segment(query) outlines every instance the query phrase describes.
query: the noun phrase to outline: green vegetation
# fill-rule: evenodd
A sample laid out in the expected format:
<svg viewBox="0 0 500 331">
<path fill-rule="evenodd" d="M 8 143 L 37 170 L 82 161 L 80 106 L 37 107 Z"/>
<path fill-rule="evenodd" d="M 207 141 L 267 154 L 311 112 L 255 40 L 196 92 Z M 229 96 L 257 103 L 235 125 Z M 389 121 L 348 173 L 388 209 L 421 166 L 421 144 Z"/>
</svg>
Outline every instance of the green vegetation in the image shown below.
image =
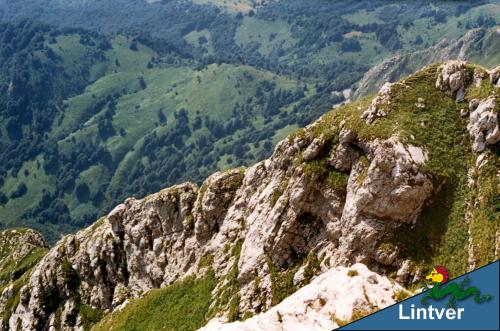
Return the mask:
<svg viewBox="0 0 500 331">
<path fill-rule="evenodd" d="M 0 228 L 21 225 L 39 229 L 52 244 L 62 234 L 87 226 L 128 196 L 142 197 L 176 183 L 188 180 L 199 182 L 215 171 L 253 163 L 270 155 L 275 143 L 296 128 L 305 126 L 343 100 L 342 90 L 352 87 L 370 67 L 390 55 L 431 46 L 443 38 L 456 39 L 472 28 L 490 29 L 498 23 L 498 5 L 489 3 L 457 4 L 449 2 L 432 4 L 416 1 L 396 9 L 390 1 L 357 3 L 324 1 L 313 7 L 303 1 L 269 2 L 255 10 L 250 0 L 182 2 L 163 1 L 145 4 L 142 0 L 129 0 L 126 5 L 117 0 L 103 2 L 91 0 L 84 6 L 54 2 L 42 5 L 31 0 L 0 3 L 3 21 L 0 28 L 0 156 L 5 162 L 0 165 Z M 471 55 L 475 60 L 490 65 L 498 45 L 496 34 L 488 32 Z M 345 176 L 337 172 L 325 175 L 331 188 L 343 190 Z M 8 22 L 21 17 L 32 17 L 55 26 L 47 26 L 27 20 Z"/>
<path fill-rule="evenodd" d="M 321 261 L 318 258 L 317 254 L 313 251 L 311 251 L 308 255 L 307 259 L 306 260 L 304 271 L 304 285 L 305 285 L 309 284 L 312 278 L 314 277 L 320 266 Z"/>
<path fill-rule="evenodd" d="M 327 156 L 320 157 L 311 161 L 306 163 L 304 167 L 304 174 L 311 176 L 317 176 L 318 180 L 323 180 L 327 183 L 329 187 L 335 190 L 345 194 L 348 180 L 349 174 L 342 172 L 337 170 L 329 164 L 329 160 Z M 327 151 L 330 149 L 326 146 L 323 150 Z"/>
<path fill-rule="evenodd" d="M 497 174 L 500 165 L 499 164 L 498 151 L 488 151 L 487 156 L 489 161 L 480 168 L 475 176 L 477 183 L 472 192 L 469 203 L 478 205 L 473 206 L 473 210 L 470 216 L 470 230 L 472 238 L 473 252 L 474 261 L 478 266 L 483 265 L 495 260 L 496 235 L 500 228 L 500 200 L 499 196 L 500 188 L 500 181 Z"/>
<path fill-rule="evenodd" d="M 392 86 L 390 105 L 385 105 L 387 116 L 370 125 L 366 124 L 361 115 L 371 102 L 371 98 L 366 98 L 337 109 L 322 116 L 318 125 L 308 132 L 313 137 L 334 137 L 336 128 L 345 119 L 345 127 L 354 132 L 359 139 L 388 138 L 396 134 L 406 144 L 425 147 L 429 159 L 424 165 L 420 166 L 421 170 L 432 178 L 435 187 L 441 189 L 425 206 L 415 226 L 411 227 L 403 225 L 395 234 L 387 238 L 387 243 L 394 243 L 401 248 L 403 255 L 412 257 L 417 264 L 425 270 L 435 264 L 445 265 L 452 274 L 461 274 L 466 272 L 468 227 L 466 220 L 469 208 L 473 210 L 471 217 L 471 230 L 477 234 L 474 254 L 480 265 L 493 260 L 494 234 L 498 226 L 498 183 L 493 170 L 498 161 L 493 149 L 489 153 L 491 161 L 481 171 L 481 179 L 476 189 L 470 189 L 467 184 L 467 165 L 472 165 L 476 156 L 472 153 L 469 135 L 465 129 L 467 119 L 460 117 L 460 109 L 467 107 L 467 99 L 459 104 L 434 87 L 437 76 L 437 65 L 433 65 Z M 329 170 L 328 160 L 321 155 L 314 160 L 306 163 L 304 170 L 306 174 L 325 177 Z M 472 86 L 466 91 L 466 97 L 484 97 L 496 93 L 488 80 L 484 80 L 480 89 Z M 367 174 L 368 160 L 362 155 L 361 160 L 365 169 L 357 180 L 363 181 Z M 419 98 L 424 98 L 426 107 L 422 109 L 415 106 Z M 474 205 L 475 197 L 480 197 L 480 207 Z M 471 77 L 474 69 L 471 65 L 468 70 Z M 295 134 L 301 135 L 306 134 L 303 129 Z M 324 154 L 332 147 L 326 146 Z"/>
<path fill-rule="evenodd" d="M 206 254 L 200 258 L 200 261 L 198 265 L 198 270 L 205 268 L 211 267 L 213 264 L 214 258 L 213 254 Z"/>
<path fill-rule="evenodd" d="M 238 263 L 241 251 L 243 240 L 239 239 L 234 243 L 230 254 L 234 259 L 233 265 L 227 275 L 218 281 L 222 286 L 218 288 L 214 298 L 212 298 L 212 305 L 206 316 L 208 320 L 216 316 L 220 311 L 228 311 L 228 321 L 235 321 L 241 319 L 241 314 L 239 306 L 240 301 L 240 297 L 239 293 L 240 289 L 240 285 L 237 278 L 238 274 Z"/>
<path fill-rule="evenodd" d="M 18 280 L 30 270 L 46 253 L 48 249 L 45 247 L 34 246 L 26 242 L 26 237 L 35 233 L 32 230 L 19 228 L 1 231 L 0 232 L 0 292 L 11 282 Z M 23 245 L 27 245 L 27 250 L 24 251 Z M 19 254 L 23 251 L 23 255 Z"/>
<path fill-rule="evenodd" d="M 33 268 L 38 261 L 46 254 L 48 249 L 44 247 L 37 246 L 30 244 L 30 237 L 34 238 L 39 235 L 32 230 L 23 228 L 18 228 L 2 231 L 0 231 L 0 294 L 9 286 L 12 286 L 12 294 L 4 303 L 1 318 L 6 323 L 19 303 L 20 297 L 20 290 L 29 280 Z"/>
<path fill-rule="evenodd" d="M 271 305 L 274 306 L 278 304 L 297 290 L 297 287 L 293 283 L 293 277 L 300 267 L 300 263 L 295 266 L 291 268 L 286 269 L 282 269 L 274 265 L 269 257 L 267 257 L 267 263 L 270 271 L 271 283 L 271 288 L 272 300 Z"/>
<path fill-rule="evenodd" d="M 78 304 L 77 307 L 78 312 L 83 324 L 83 327 L 84 331 L 90 331 L 94 325 L 100 321 L 103 317 L 104 316 L 104 312 L 102 310 L 91 307 L 93 306 L 82 304 Z"/>
<path fill-rule="evenodd" d="M 207 313 L 211 299 L 211 292 L 214 288 L 216 284 L 216 279 L 213 270 L 210 270 L 202 277 L 198 279 L 191 277 L 184 279 L 162 289 L 156 289 L 149 291 L 143 299 L 134 300 L 122 310 L 106 316 L 103 320 L 94 326 L 93 330 L 97 331 L 104 330 L 108 331 L 117 330 L 123 331 L 132 330 L 149 330 L 153 331 L 160 330 L 195 330 L 202 326 L 206 323 L 205 314 Z"/>
<path fill-rule="evenodd" d="M 370 162 L 365 155 L 361 155 L 358 161 L 359 162 L 360 162 L 363 168 L 362 172 L 360 173 L 356 179 L 359 183 L 362 183 L 365 179 L 368 173 Z"/>
<path fill-rule="evenodd" d="M 283 180 L 278 187 L 274 189 L 271 195 L 270 200 L 270 204 L 273 208 L 274 207 L 279 198 L 283 195 L 284 190 L 287 188 L 288 184 L 288 180 Z"/>
<path fill-rule="evenodd" d="M 4 75 L 0 85 L 8 90 L 11 85 L 14 92 L 0 97 L 0 103 L 7 111 L 0 113 L 1 155 L 10 160 L 0 166 L 0 209 L 2 216 L 0 227 L 21 224 L 42 230 L 49 241 L 54 242 L 61 232 L 69 232 L 88 225 L 126 197 L 132 196 L 141 197 L 167 186 L 188 180 L 200 182 L 217 169 L 249 164 L 270 155 L 276 131 L 302 119 L 298 102 L 306 102 L 317 93 L 315 88 L 299 79 L 244 65 L 214 63 L 202 66 L 194 60 L 185 59 L 170 49 L 156 49 L 146 46 L 154 41 L 117 35 L 112 38 L 81 30 L 65 32 L 23 21 L 17 24 L 0 25 L 0 35 L 19 30 L 31 31 L 33 38 L 21 49 L 13 49 L 14 59 L 22 60 L 24 55 L 49 62 L 41 66 L 19 61 L 19 76 Z M 34 96 L 39 92 L 22 88 L 25 84 L 40 85 L 22 80 L 24 76 L 45 77 L 53 86 L 67 86 L 44 91 L 43 98 L 27 106 L 33 118 L 44 117 L 42 124 L 15 117 L 24 113 L 13 107 L 27 95 Z M 241 185 L 244 171 L 231 182 L 235 189 Z M 10 72 L 10 62 L 4 61 L 1 70 Z M 88 71 L 88 75 L 75 76 L 75 72 Z M 45 60 L 45 53 L 54 55 Z"/>
<path fill-rule="evenodd" d="M 332 316 L 332 320 L 340 327 L 344 326 L 357 320 L 367 316 L 377 311 L 379 309 L 373 308 L 375 309 L 371 309 L 363 311 L 355 310 L 352 315 L 350 319 L 346 321 L 339 319 L 334 316 Z"/>
<path fill-rule="evenodd" d="M 14 310 L 18 305 L 20 301 L 20 290 L 23 286 L 27 284 L 31 273 L 27 271 L 22 277 L 16 280 L 11 284 L 13 285 L 12 292 L 12 296 L 7 299 L 4 305 L 3 310 L 3 316 L 2 314 L 3 323 L 7 323 L 11 316 Z"/>
<path fill-rule="evenodd" d="M 396 302 L 399 302 L 404 300 L 410 297 L 411 295 L 411 293 L 409 291 L 405 290 L 401 290 L 396 292 L 395 291 L 393 298 Z"/>
</svg>

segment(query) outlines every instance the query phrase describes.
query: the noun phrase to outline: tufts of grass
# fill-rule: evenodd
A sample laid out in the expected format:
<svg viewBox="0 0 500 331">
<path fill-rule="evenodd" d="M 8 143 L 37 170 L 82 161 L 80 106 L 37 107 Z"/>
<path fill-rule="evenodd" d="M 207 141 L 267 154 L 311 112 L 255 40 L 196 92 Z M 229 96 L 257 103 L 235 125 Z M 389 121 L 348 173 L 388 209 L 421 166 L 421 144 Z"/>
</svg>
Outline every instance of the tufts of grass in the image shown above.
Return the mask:
<svg viewBox="0 0 500 331">
<path fill-rule="evenodd" d="M 31 275 L 31 271 L 24 273 L 24 275 L 13 282 L 12 295 L 5 301 L 3 305 L 3 309 L 1 317 L 4 325 L 8 325 L 8 322 L 14 311 L 18 305 L 20 301 L 20 291 L 22 287 L 28 283 L 30 275 Z"/>
<path fill-rule="evenodd" d="M 317 252 L 311 251 L 308 255 L 305 266 L 304 271 L 304 285 L 305 285 L 309 284 L 312 278 L 314 277 L 320 266 L 320 261 L 316 253 Z"/>
<path fill-rule="evenodd" d="M 213 254 L 207 254 L 203 256 L 200 259 L 198 266 L 198 270 L 202 269 L 203 268 L 211 267 L 212 266 L 214 261 L 214 257 Z"/>
<path fill-rule="evenodd" d="M 304 166 L 304 174 L 311 176 L 317 176 L 318 180 L 325 181 L 328 186 L 329 187 L 341 193 L 346 193 L 346 190 L 349 176 L 347 173 L 341 172 L 330 166 L 329 161 L 327 157 L 323 157 L 307 162 Z"/>
<path fill-rule="evenodd" d="M 270 199 L 270 203 L 271 207 L 274 207 L 279 198 L 283 195 L 283 193 L 287 187 L 288 185 L 288 180 L 283 180 L 278 187 L 274 189 L 271 195 Z"/>
<path fill-rule="evenodd" d="M 411 293 L 409 291 L 405 290 L 401 290 L 394 293 L 393 298 L 396 302 L 399 302 L 404 300 L 410 297 L 411 295 Z"/>
<path fill-rule="evenodd" d="M 479 266 L 484 265 L 495 260 L 496 235 L 500 228 L 500 200 L 499 196 L 500 188 L 500 181 L 497 175 L 500 164 L 499 158 L 495 156 L 495 150 L 486 151 L 488 161 L 476 172 L 477 181 L 472 193 L 470 201 L 476 204 L 471 212 L 470 223 L 470 230 L 472 238 L 473 252 L 473 258 L 476 265 Z"/>
<path fill-rule="evenodd" d="M 334 316 L 332 316 L 332 320 L 340 327 L 344 326 L 353 322 L 369 315 L 377 311 L 379 309 L 369 309 L 367 310 L 362 310 L 364 311 L 359 310 L 355 310 L 352 314 L 350 319 L 348 320 L 343 320 L 339 319 Z"/>
<path fill-rule="evenodd" d="M 358 161 L 362 164 L 363 168 L 362 172 L 360 173 L 356 179 L 359 183 L 362 183 L 365 179 L 368 173 L 370 162 L 365 155 L 362 155 L 359 159 Z"/>
<path fill-rule="evenodd" d="M 228 321 L 235 321 L 241 319 L 241 314 L 239 306 L 240 302 L 240 297 L 239 293 L 240 289 L 240 284 L 237 278 L 239 273 L 238 268 L 238 263 L 241 251 L 243 240 L 236 240 L 231 252 L 231 256 L 234 258 L 234 262 L 228 274 L 220 281 L 225 285 L 218 289 L 214 299 L 212 299 L 212 303 L 210 309 L 206 315 L 208 320 L 214 317 L 222 311 L 227 311 L 227 315 Z"/>
<path fill-rule="evenodd" d="M 83 330 L 86 331 L 90 331 L 95 324 L 102 320 L 104 313 L 101 309 L 97 309 L 89 305 L 85 304 L 80 304 L 76 306 L 81 319 L 83 326 Z M 57 315 L 57 310 L 56 313 Z"/>
<path fill-rule="evenodd" d="M 29 253 L 16 263 L 11 260 L 8 264 L 3 266 L 2 270 L 0 272 L 0 284 L 2 282 L 13 281 L 18 279 L 34 266 L 37 262 L 41 260 L 48 250 L 48 248 L 38 247 L 32 249 Z"/>
<path fill-rule="evenodd" d="M 293 282 L 293 277 L 300 267 L 300 264 L 298 264 L 294 267 L 287 269 L 282 269 L 274 265 L 269 257 L 266 257 L 266 261 L 268 265 L 270 271 L 271 283 L 271 290 L 272 298 L 271 305 L 274 306 L 278 304 L 286 298 L 295 292 L 297 289 Z"/>
<path fill-rule="evenodd" d="M 167 330 L 195 330 L 203 326 L 206 322 L 205 315 L 208 311 L 211 299 L 211 293 L 216 284 L 216 279 L 214 271 L 210 270 L 202 277 L 197 279 L 193 277 L 189 277 L 183 280 L 177 282 L 165 288 L 152 290 L 142 299 L 134 300 L 122 310 L 107 316 L 100 322 L 94 326 L 93 330 L 98 331 L 107 331 L 118 330 L 123 331 L 142 330 L 146 331 Z"/>
</svg>

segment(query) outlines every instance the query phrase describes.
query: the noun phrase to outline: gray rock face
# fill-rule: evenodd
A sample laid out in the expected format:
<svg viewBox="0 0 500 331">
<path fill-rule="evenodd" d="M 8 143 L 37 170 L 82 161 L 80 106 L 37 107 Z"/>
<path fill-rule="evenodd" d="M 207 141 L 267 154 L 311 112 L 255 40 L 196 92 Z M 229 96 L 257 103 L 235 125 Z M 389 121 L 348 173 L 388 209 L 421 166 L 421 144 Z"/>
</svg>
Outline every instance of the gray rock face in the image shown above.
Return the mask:
<svg viewBox="0 0 500 331">
<path fill-rule="evenodd" d="M 466 62 L 459 60 L 453 60 L 445 63 L 438 68 L 438 77 L 436 83 L 436 87 L 442 91 L 446 92 L 450 96 L 456 96 L 457 102 L 463 100 L 464 92 L 465 87 L 468 76 L 466 66 Z"/>
<path fill-rule="evenodd" d="M 498 87 L 500 87 L 500 66 L 497 66 L 497 67 L 492 70 L 491 70 L 489 74 L 491 83 L 492 83 Z"/>
<path fill-rule="evenodd" d="M 175 186 L 140 200 L 128 199 L 91 227 L 61 240 L 36 267 L 23 289 L 20 302 L 9 320 L 10 328 L 15 330 L 19 325 L 23 330 L 45 329 L 54 317 L 54 311 L 48 309 L 45 301 L 49 292 L 62 300 L 62 317 L 75 315 L 75 292 L 79 293 L 82 302 L 110 312 L 126 303 L 129 298 L 138 297 L 150 289 L 165 286 L 188 275 L 206 271 L 198 263 L 203 256 L 213 255 L 213 269 L 222 279 L 237 262 L 241 311 L 266 310 L 272 304 L 270 263 L 283 269 L 295 265 L 312 252 L 323 257 L 313 273 L 318 274 L 329 269 L 330 265 L 349 264 L 360 260 L 370 264 L 399 266 L 395 256 L 380 255 L 380 238 L 393 224 L 410 222 L 416 217 L 423 202 L 433 190 L 430 182 L 415 166 L 426 161 L 426 152 L 417 147 L 403 144 L 395 137 L 388 140 L 360 141 L 347 130 L 341 129 L 339 144 L 327 148 L 324 139 L 313 139 L 309 135 L 284 140 L 278 144 L 272 157 L 247 169 L 237 169 L 211 175 L 200 188 L 190 183 Z M 307 151 L 309 158 L 319 155 L 330 155 L 329 160 L 339 169 L 350 173 L 347 187 L 341 190 L 330 186 L 314 173 L 304 172 L 305 163 L 297 163 L 297 158 Z M 233 256 L 226 246 L 234 246 L 238 241 L 242 242 L 240 256 Z M 365 168 L 359 160 L 360 154 L 366 154 L 370 164 Z M 304 268 L 300 268 L 296 278 L 301 285 L 304 281 Z M 262 302 L 255 299 L 257 289 L 266 300 Z M 261 279 L 259 288 L 254 287 L 257 277 Z M 74 328 L 82 327 L 78 316 Z M 361 180 L 364 171 L 368 176 Z"/>
<path fill-rule="evenodd" d="M 498 121 L 498 115 L 496 103 L 494 97 L 488 98 L 488 99 L 481 101 L 475 99 L 471 102 L 469 107 L 470 111 L 469 118 L 469 122 L 467 126 L 467 129 L 473 141 L 472 149 L 476 152 L 483 152 L 487 145 L 492 145 L 498 143 L 500 140 L 500 133 Z"/>
<path fill-rule="evenodd" d="M 341 220 L 342 240 L 339 249 L 340 255 L 344 258 L 348 258 L 352 261 L 365 262 L 372 258 L 383 264 L 392 263 L 394 259 L 381 258 L 377 251 L 377 238 L 388 232 L 391 227 L 397 227 L 401 222 L 410 223 L 414 221 L 419 213 L 423 204 L 433 191 L 433 187 L 429 178 L 419 172 L 418 165 L 424 163 L 427 159 L 426 152 L 420 148 L 411 145 L 405 146 L 394 137 L 385 141 L 375 140 L 364 145 L 371 164 L 367 166 L 359 162 L 353 167 L 347 188 L 347 194 Z"/>
<path fill-rule="evenodd" d="M 388 104 L 390 101 L 391 89 L 392 83 L 385 83 L 381 88 L 377 96 L 373 99 L 371 104 L 367 110 L 362 114 L 362 119 L 365 119 L 366 123 L 370 124 L 374 122 L 377 118 L 384 117 L 388 114 L 387 113 L 383 106 Z"/>
</svg>

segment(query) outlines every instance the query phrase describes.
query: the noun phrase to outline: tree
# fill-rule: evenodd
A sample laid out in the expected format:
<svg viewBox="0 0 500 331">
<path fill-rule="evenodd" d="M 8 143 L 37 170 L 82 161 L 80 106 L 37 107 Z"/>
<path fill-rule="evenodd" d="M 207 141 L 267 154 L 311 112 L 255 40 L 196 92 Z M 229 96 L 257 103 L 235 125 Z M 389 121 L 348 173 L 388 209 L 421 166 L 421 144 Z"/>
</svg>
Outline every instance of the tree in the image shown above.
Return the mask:
<svg viewBox="0 0 500 331">
<path fill-rule="evenodd" d="M 141 76 L 138 78 L 140 87 L 143 91 L 147 86 L 147 85 L 145 81 L 143 76 Z"/>
<path fill-rule="evenodd" d="M 360 44 L 359 41 L 353 38 L 349 38 L 351 39 L 346 39 L 341 43 L 341 47 L 340 47 L 343 52 L 360 52 L 362 49 Z"/>
<path fill-rule="evenodd" d="M 158 118 L 158 120 L 161 122 L 159 123 L 165 124 L 167 121 L 167 119 L 165 115 L 161 109 L 159 109 L 157 114 Z"/>
<path fill-rule="evenodd" d="M 129 48 L 133 51 L 138 51 L 138 48 L 137 41 L 134 39 L 131 43 Z"/>
<path fill-rule="evenodd" d="M 2 192 L 0 192 L 0 205 L 3 206 L 9 201 L 8 197 Z"/>
<path fill-rule="evenodd" d="M 27 192 L 27 186 L 23 183 L 19 183 L 16 189 L 11 193 L 10 197 L 11 199 L 15 199 L 24 196 Z"/>
<path fill-rule="evenodd" d="M 84 203 L 88 201 L 89 199 L 90 194 L 90 190 L 87 184 L 83 182 L 77 185 L 75 189 L 76 196 L 79 202 Z"/>
</svg>

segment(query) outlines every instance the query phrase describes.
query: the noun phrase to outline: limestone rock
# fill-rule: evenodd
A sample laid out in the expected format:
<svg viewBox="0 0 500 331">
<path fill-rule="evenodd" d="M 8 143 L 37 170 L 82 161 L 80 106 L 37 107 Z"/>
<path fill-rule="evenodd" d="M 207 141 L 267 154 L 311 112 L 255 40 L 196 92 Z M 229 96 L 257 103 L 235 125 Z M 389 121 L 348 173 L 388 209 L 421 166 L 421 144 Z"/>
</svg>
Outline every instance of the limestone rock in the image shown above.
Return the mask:
<svg viewBox="0 0 500 331">
<path fill-rule="evenodd" d="M 364 147 L 370 159 L 370 165 L 366 166 L 359 162 L 353 167 L 347 188 L 347 194 L 341 220 L 342 228 L 342 242 L 339 248 L 342 256 L 352 261 L 364 261 L 370 256 L 376 256 L 378 238 L 386 232 L 389 226 L 397 226 L 398 222 L 411 223 L 416 219 L 425 201 L 433 191 L 432 181 L 418 169 L 418 165 L 424 163 L 427 159 L 427 151 L 415 146 L 402 144 L 396 136 L 386 140 L 377 140 L 367 143 Z"/>
<path fill-rule="evenodd" d="M 153 288 L 161 288 L 191 275 L 201 276 L 211 267 L 219 280 L 212 294 L 215 318 L 207 328 L 256 328 L 261 327 L 335 328 L 331 315 L 342 321 L 350 320 L 352 314 L 394 303 L 392 296 L 402 288 L 381 275 L 398 269 L 397 277 L 403 282 L 415 282 L 419 270 L 397 244 L 386 240 L 400 228 L 412 228 L 425 204 L 440 189 L 422 169 L 430 159 L 426 147 L 416 145 L 413 135 L 405 136 L 396 130 L 384 135 L 368 134 L 346 122 L 324 116 L 300 132 L 279 142 L 272 156 L 250 167 L 218 172 L 207 178 L 201 186 L 191 183 L 177 185 L 140 199 L 128 198 L 91 227 L 62 238 L 33 269 L 30 277 L 19 291 L 19 302 L 1 327 L 26 330 L 46 329 L 54 325 L 55 315 L 44 302 L 44 298 L 57 297 L 62 317 L 75 315 L 75 300 L 108 312 L 123 308 L 132 298 L 139 298 Z M 496 99 L 492 98 L 470 100 L 468 129 L 474 141 L 474 151 L 499 142 Z M 459 61 L 452 61 L 440 67 L 437 87 L 456 96 L 465 83 L 465 65 Z M 228 283 L 238 285 L 232 296 L 238 295 L 240 313 L 266 312 L 244 322 L 221 326 L 226 319 L 230 300 L 217 306 L 214 302 L 227 294 Z M 369 123 L 381 118 L 389 110 L 393 85 L 387 83 L 373 101 L 363 117 Z M 297 287 L 305 286 L 279 305 L 272 307 L 276 274 L 284 271 Z M 0 314 L 13 292 L 13 288 L 8 288 L 0 294 Z M 416 102 L 423 113 L 426 100 L 421 95 Z M 352 297 L 343 297 L 346 287 L 352 288 Z M 32 244 L 43 244 L 34 236 Z M 361 123 L 364 129 L 378 129 Z M 78 316 L 76 326 L 81 328 L 82 322 Z M 71 327 L 61 318 L 63 328 Z M 425 120 L 421 120 L 424 127 L 430 124 Z"/>
<path fill-rule="evenodd" d="M 490 79 L 491 83 L 497 86 L 498 87 L 500 87 L 500 66 L 497 66 L 497 67 L 490 71 L 489 74 Z"/>
<path fill-rule="evenodd" d="M 349 268 L 339 267 L 329 270 L 321 275 L 276 306 L 264 313 L 255 316 L 242 322 L 236 322 L 224 324 L 219 320 L 211 321 L 199 331 L 215 331 L 246 330 L 250 331 L 265 330 L 331 330 L 339 326 L 337 322 L 348 322 L 353 316 L 353 312 L 364 313 L 369 313 L 376 309 L 380 309 L 395 303 L 395 298 L 399 292 L 405 291 L 400 285 L 371 271 L 365 265 L 357 263 Z M 347 295 L 345 289 L 349 289 L 349 295 Z"/>
<path fill-rule="evenodd" d="M 318 156 L 321 151 L 323 147 L 325 142 L 324 138 L 320 137 L 319 138 L 315 138 L 309 146 L 304 150 L 303 155 L 304 160 L 308 161 L 313 159 Z"/>
<path fill-rule="evenodd" d="M 479 68 L 475 68 L 474 70 L 473 79 L 473 85 L 476 87 L 480 87 L 482 83 L 483 80 L 488 76 L 487 72 Z"/>
<path fill-rule="evenodd" d="M 381 88 L 377 96 L 373 99 L 371 104 L 367 110 L 362 114 L 361 119 L 365 119 L 366 123 L 370 124 L 374 122 L 378 118 L 387 116 L 387 110 L 385 110 L 383 106 L 388 104 L 390 101 L 391 89 L 392 83 L 385 83 Z"/>
<path fill-rule="evenodd" d="M 424 109 L 426 108 L 425 99 L 420 97 L 417 99 L 417 103 L 415 103 L 415 106 L 420 109 Z"/>
<path fill-rule="evenodd" d="M 466 62 L 459 60 L 451 60 L 441 65 L 438 69 L 438 77 L 436 81 L 436 88 L 447 93 L 450 97 L 456 95 L 463 98 L 463 95 L 467 78 Z"/>
<path fill-rule="evenodd" d="M 494 98 L 489 98 L 482 101 L 475 101 L 472 103 L 471 111 L 469 117 L 469 122 L 467 126 L 467 129 L 473 141 L 472 149 L 476 152 L 483 152 L 487 145 L 492 145 L 500 141 L 500 132 L 498 122 L 498 109 Z"/>
</svg>

